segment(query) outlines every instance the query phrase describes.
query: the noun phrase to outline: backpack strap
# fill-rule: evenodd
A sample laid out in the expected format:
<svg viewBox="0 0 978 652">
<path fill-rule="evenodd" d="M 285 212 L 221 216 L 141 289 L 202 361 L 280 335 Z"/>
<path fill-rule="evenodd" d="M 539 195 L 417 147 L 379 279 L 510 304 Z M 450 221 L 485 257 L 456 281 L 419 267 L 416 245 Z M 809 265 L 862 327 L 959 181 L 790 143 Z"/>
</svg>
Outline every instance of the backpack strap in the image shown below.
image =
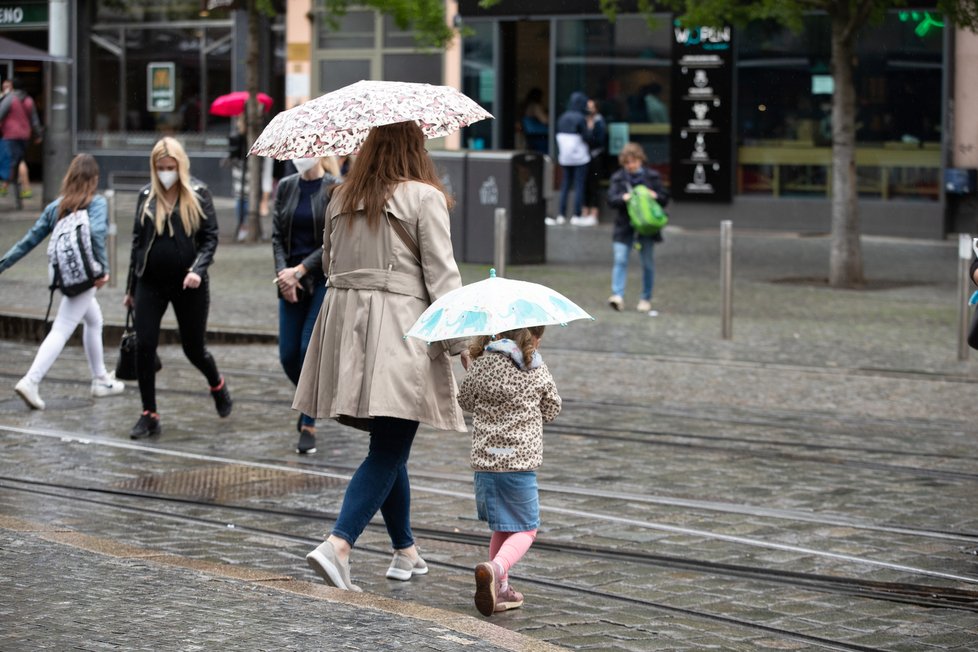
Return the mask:
<svg viewBox="0 0 978 652">
<path fill-rule="evenodd" d="M 45 334 L 49 333 L 51 328 L 51 322 L 49 322 L 49 318 L 53 303 L 53 298 L 55 291 L 55 285 L 53 284 L 49 287 L 50 292 L 49 297 L 49 301 L 44 319 L 45 325 Z"/>
</svg>

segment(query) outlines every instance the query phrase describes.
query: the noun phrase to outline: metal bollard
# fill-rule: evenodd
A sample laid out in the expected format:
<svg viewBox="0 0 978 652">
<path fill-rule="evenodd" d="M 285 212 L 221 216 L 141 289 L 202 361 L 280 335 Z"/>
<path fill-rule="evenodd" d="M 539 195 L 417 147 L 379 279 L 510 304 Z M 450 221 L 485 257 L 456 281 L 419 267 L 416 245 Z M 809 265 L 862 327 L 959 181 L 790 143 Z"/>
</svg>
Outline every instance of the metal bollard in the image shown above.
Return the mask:
<svg viewBox="0 0 978 652">
<path fill-rule="evenodd" d="M 505 277 L 506 252 L 508 233 L 508 225 L 507 212 L 505 208 L 496 208 L 494 214 L 494 266 L 496 271 L 496 275 L 500 277 Z"/>
<path fill-rule="evenodd" d="M 107 189 L 104 193 L 108 206 L 107 254 L 109 259 L 109 265 L 111 272 L 108 285 L 113 288 L 117 286 L 117 278 L 118 274 L 117 261 L 117 231 L 118 233 L 116 218 L 116 193 L 114 189 Z"/>
<path fill-rule="evenodd" d="M 958 361 L 968 360 L 969 354 L 969 349 L 967 338 L 970 323 L 969 296 L 968 290 L 970 286 L 969 271 L 972 254 L 972 237 L 968 234 L 959 234 L 958 298 L 959 310 L 958 321 L 959 325 L 958 334 Z"/>
<path fill-rule="evenodd" d="M 721 223 L 720 237 L 721 243 L 721 281 L 722 303 L 722 316 L 721 333 L 723 339 L 732 339 L 732 301 L 733 297 L 732 276 L 732 221 L 724 219 Z"/>
</svg>

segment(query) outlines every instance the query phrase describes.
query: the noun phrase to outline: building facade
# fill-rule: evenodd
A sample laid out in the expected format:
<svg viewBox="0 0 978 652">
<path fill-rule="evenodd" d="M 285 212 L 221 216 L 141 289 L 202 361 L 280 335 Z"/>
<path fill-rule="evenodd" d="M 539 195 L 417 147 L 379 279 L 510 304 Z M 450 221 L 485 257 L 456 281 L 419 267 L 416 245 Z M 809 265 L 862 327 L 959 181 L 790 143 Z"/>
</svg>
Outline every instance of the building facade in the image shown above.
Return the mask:
<svg viewBox="0 0 978 652">
<path fill-rule="evenodd" d="M 475 0 L 459 0 L 459 12 L 469 35 L 463 40 L 463 90 L 496 115 L 496 121 L 470 126 L 462 136 L 466 145 L 491 148 L 523 147 L 527 139 L 521 125 L 526 99 L 534 88 L 541 90 L 552 124 L 575 90 L 595 99 L 610 128 L 608 148 L 598 164 L 605 179 L 617 165 L 616 154 L 626 140 L 639 141 L 678 199 L 673 222 L 690 226 L 715 226 L 723 218 L 748 227 L 823 232 L 830 230 L 831 124 L 830 24 L 825 14 L 808 14 L 798 34 L 772 23 L 755 22 L 742 29 L 706 31 L 682 29 L 669 14 L 656 14 L 651 24 L 640 14 L 624 12 L 612 23 L 599 11 L 599 2 L 539 0 L 528 14 L 525 3 L 505 0 L 486 10 Z M 974 230 L 974 218 L 967 218 L 969 197 L 945 193 L 944 170 L 954 165 L 948 117 L 954 100 L 955 43 L 974 35 L 955 33 L 927 8 L 889 12 L 882 23 L 865 29 L 857 41 L 857 168 L 861 223 L 864 233 L 939 238 L 956 229 Z M 548 149 L 555 155 L 552 125 Z"/>
<path fill-rule="evenodd" d="M 230 194 L 231 174 L 225 163 L 233 120 L 209 114 L 210 103 L 218 96 L 245 88 L 245 64 L 247 48 L 247 15 L 228 7 L 209 10 L 198 0 L 79 0 L 68 3 L 67 51 L 71 60 L 67 97 L 71 151 L 92 153 L 99 160 L 103 186 L 123 178 L 128 186 L 149 175 L 148 155 L 154 143 L 163 135 L 179 136 L 191 157 L 193 174 L 210 185 L 215 193 Z M 275 98 L 284 97 L 284 19 L 262 18 L 260 53 L 260 89 Z M 48 51 L 50 18 L 47 1 L 0 2 L 0 16 L 27 15 L 36 18 L 28 24 L 0 25 L 0 35 Z M 18 75 L 49 119 L 49 93 L 44 64 L 0 59 L 0 76 Z M 39 167 L 44 163 L 36 151 L 33 162 Z M 278 98 L 273 111 L 284 107 Z"/>
<path fill-rule="evenodd" d="M 503 150 L 528 148 L 532 137 L 555 156 L 553 125 L 574 90 L 595 98 L 609 126 L 609 141 L 596 166 L 605 180 L 617 166 L 616 155 L 624 141 L 638 141 L 677 197 L 674 224 L 713 227 L 723 218 L 745 227 L 824 232 L 830 230 L 831 96 L 829 24 L 825 15 L 810 13 L 798 33 L 765 21 L 714 32 L 680 28 L 669 13 L 656 14 L 651 24 L 628 1 L 614 23 L 601 13 L 599 0 L 502 0 L 487 10 L 475 0 L 445 0 L 447 19 L 462 29 L 462 36 L 444 51 L 419 51 L 412 35 L 375 10 L 352 8 L 334 24 L 318 0 L 288 0 L 281 16 L 263 20 L 260 49 L 261 89 L 276 101 L 269 115 L 360 79 L 386 79 L 447 84 L 459 87 L 497 117 L 430 144 L 433 149 Z M 193 172 L 222 194 L 230 194 L 230 171 L 223 166 L 232 121 L 207 113 L 213 98 L 244 87 L 248 16 L 229 7 L 203 11 L 200 0 L 76 0 L 69 3 L 71 151 L 89 151 L 99 158 L 105 181 L 148 173 L 148 150 L 162 134 L 180 135 L 193 159 Z M 864 233 L 939 238 L 951 232 L 975 230 L 975 189 L 946 184 L 947 171 L 978 169 L 978 78 L 978 36 L 953 30 L 923 4 L 889 13 L 881 24 L 866 28 L 857 41 L 857 169 L 861 223 Z M 0 35 L 45 51 L 49 48 L 48 0 L 0 0 Z M 50 104 L 44 63 L 3 59 L 0 54 L 0 77 L 17 74 L 46 113 Z M 550 123 L 542 137 L 528 133 L 527 103 L 537 90 Z M 40 147 L 28 152 L 33 171 L 44 162 Z"/>
</svg>

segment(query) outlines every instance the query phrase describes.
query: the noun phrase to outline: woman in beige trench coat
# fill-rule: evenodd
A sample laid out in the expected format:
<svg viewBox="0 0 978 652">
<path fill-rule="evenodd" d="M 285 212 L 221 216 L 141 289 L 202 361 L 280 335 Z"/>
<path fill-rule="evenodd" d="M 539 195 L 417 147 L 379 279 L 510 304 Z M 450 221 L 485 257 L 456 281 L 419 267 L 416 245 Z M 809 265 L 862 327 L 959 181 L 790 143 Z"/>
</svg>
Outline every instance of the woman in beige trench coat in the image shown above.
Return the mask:
<svg viewBox="0 0 978 652">
<path fill-rule="evenodd" d="M 330 585 L 349 590 L 360 590 L 350 582 L 349 554 L 357 539 L 376 512 L 381 510 L 395 553 L 386 577 L 405 581 L 428 570 L 417 550 L 410 525 L 410 485 L 406 466 L 419 421 L 440 429 L 465 431 L 449 355 L 463 352 L 465 342 L 454 343 L 455 350 L 403 336 L 425 309 L 436 299 L 461 285 L 450 239 L 448 201 L 424 144 L 424 135 L 414 122 L 406 122 L 374 128 L 360 150 L 350 173 L 329 204 L 322 249 L 329 288 L 305 357 L 293 408 L 317 418 L 330 418 L 370 432 L 369 452 L 349 483 L 337 521 L 326 541 L 306 556 L 308 564 Z"/>
</svg>

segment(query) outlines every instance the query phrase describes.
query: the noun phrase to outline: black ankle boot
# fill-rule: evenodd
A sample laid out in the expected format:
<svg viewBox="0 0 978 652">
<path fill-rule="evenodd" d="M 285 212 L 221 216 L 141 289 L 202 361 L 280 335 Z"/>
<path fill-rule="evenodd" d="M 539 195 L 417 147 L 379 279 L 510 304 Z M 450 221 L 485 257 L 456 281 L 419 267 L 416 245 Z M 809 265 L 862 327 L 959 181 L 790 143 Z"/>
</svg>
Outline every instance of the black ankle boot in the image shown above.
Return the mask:
<svg viewBox="0 0 978 652">
<path fill-rule="evenodd" d="M 221 418 L 229 416 L 232 410 L 233 403 L 228 390 L 226 382 L 222 376 L 221 383 L 217 389 L 210 389 L 211 393 L 214 400 L 216 409 Z"/>
</svg>

